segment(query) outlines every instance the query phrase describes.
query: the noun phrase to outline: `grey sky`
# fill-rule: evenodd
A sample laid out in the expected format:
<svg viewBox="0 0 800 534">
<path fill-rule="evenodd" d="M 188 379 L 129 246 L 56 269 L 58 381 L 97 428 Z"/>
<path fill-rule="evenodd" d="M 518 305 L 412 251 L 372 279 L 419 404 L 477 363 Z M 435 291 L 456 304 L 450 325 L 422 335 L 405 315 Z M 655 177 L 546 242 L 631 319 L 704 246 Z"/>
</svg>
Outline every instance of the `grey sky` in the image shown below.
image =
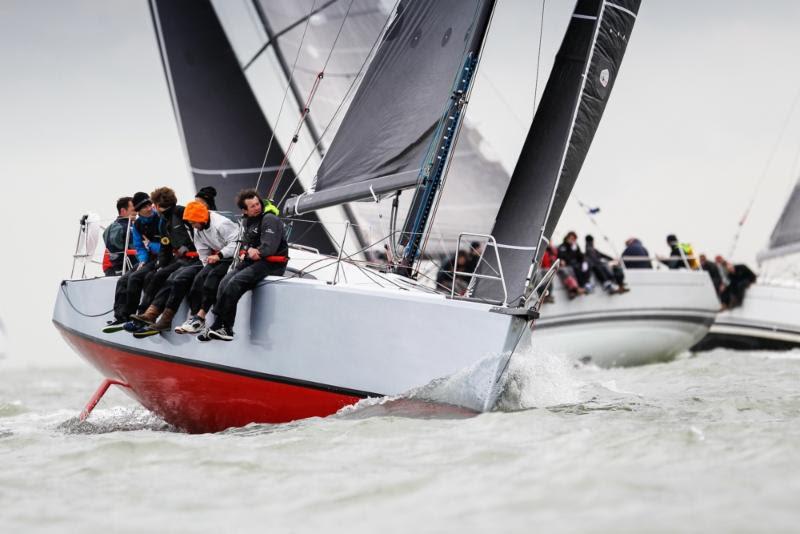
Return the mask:
<svg viewBox="0 0 800 534">
<path fill-rule="evenodd" d="M 5 194 L 0 223 L 7 248 L 0 278 L 0 314 L 10 333 L 12 357 L 2 365 L 75 363 L 76 359 L 58 338 L 49 318 L 60 279 L 68 275 L 79 215 L 91 209 L 110 219 L 116 197 L 170 183 L 185 200 L 191 189 L 153 35 L 147 3 L 143 0 L 88 0 L 58 1 L 6 0 L 0 3 L 0 168 Z M 576 196 L 603 209 L 598 222 L 618 246 L 630 235 L 638 235 L 653 252 L 664 251 L 664 236 L 672 231 L 701 251 L 727 253 L 737 223 L 767 162 L 800 84 L 795 58 L 800 46 L 800 3 L 792 1 L 711 1 L 645 0 L 617 84 L 576 188 Z M 480 126 L 504 164 L 512 166 L 531 117 L 540 1 L 500 0 L 481 77 L 490 79 L 493 88 L 480 89 L 493 105 L 477 104 L 470 109 L 470 118 Z M 751 261 L 764 244 L 797 175 L 796 157 L 800 148 L 800 122 L 795 113 L 777 150 L 742 238 L 737 259 Z M 573 4 L 572 0 L 547 0 L 540 80 L 540 94 Z M 571 203 L 556 237 L 568 228 L 599 233 Z"/>
</svg>

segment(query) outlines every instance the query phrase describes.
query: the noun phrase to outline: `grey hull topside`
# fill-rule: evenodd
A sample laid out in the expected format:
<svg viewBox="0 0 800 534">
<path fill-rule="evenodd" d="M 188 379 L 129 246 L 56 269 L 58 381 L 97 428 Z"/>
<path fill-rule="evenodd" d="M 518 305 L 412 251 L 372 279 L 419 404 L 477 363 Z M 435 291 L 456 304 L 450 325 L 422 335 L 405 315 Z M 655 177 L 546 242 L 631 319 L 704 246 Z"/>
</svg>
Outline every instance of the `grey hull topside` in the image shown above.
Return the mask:
<svg viewBox="0 0 800 534">
<path fill-rule="evenodd" d="M 112 316 L 110 310 L 117 277 L 63 281 L 55 305 L 53 320 L 61 328 L 100 344 L 110 345 L 134 353 L 279 377 L 371 395 L 394 395 L 403 393 L 471 366 L 486 358 L 508 358 L 509 338 L 520 330 L 512 327 L 513 317 L 489 311 L 490 305 L 448 299 L 441 295 L 413 291 L 330 284 L 320 280 L 268 278 L 239 302 L 233 342 L 200 342 L 193 336 L 169 332 L 139 340 L 125 331 L 106 335 L 101 330 Z M 185 303 L 178 312 L 174 324 L 179 324 L 187 314 Z"/>
</svg>

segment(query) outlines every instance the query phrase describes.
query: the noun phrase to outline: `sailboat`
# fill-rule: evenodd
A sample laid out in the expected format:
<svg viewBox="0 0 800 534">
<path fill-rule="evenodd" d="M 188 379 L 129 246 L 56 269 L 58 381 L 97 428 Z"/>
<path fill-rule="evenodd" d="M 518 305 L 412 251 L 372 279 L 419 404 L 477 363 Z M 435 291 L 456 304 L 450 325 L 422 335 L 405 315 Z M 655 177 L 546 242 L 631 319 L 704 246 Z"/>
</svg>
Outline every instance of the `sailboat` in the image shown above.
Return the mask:
<svg viewBox="0 0 800 534">
<path fill-rule="evenodd" d="M 552 276 L 536 277 L 541 250 L 537 245 L 549 238 L 586 155 L 613 86 L 636 19 L 639 0 L 578 0 L 544 92 L 559 96 L 538 108 L 524 149 L 499 208 L 491 237 L 491 270 L 479 273 L 474 291 L 464 299 L 437 293 L 415 278 L 446 177 L 449 187 L 459 187 L 451 163 L 494 7 L 488 0 L 417 0 L 399 2 L 390 14 L 350 104 L 309 188 L 286 200 L 287 225 L 305 222 L 313 211 L 323 223 L 324 211 L 359 201 L 390 202 L 403 190 L 412 196 L 403 230 L 384 236 L 403 254 L 395 269 L 380 268 L 358 261 L 358 252 L 345 252 L 349 220 L 340 240 L 327 238 L 337 248 L 331 256 L 306 246 L 292 247 L 286 277 L 269 277 L 239 303 L 237 336 L 232 342 L 201 344 L 194 339 L 169 333 L 144 339 L 101 333 L 107 304 L 113 300 L 114 277 L 62 281 L 52 320 L 69 344 L 106 377 L 87 407 L 87 414 L 110 385 L 117 385 L 166 421 L 189 432 L 211 432 L 256 422 L 277 423 L 330 414 L 365 397 L 397 395 L 469 367 L 487 368 L 488 381 L 464 406 L 477 411 L 491 409 L 517 344 L 538 315 L 539 295 Z M 219 39 L 216 57 L 235 59 L 211 4 L 204 1 L 150 0 L 168 75 L 179 67 L 170 58 L 183 53 L 186 69 L 193 69 L 192 50 L 170 51 L 170 37 L 193 31 L 180 23 L 192 20 L 203 39 Z M 509 226 L 525 227 L 522 241 L 504 240 Z M 214 141 L 223 132 L 204 132 L 211 152 Z M 196 106 L 214 99 L 213 95 L 197 94 Z M 506 260 L 503 251 L 516 251 Z"/>
<path fill-rule="evenodd" d="M 719 347 L 747 350 L 786 350 L 800 347 L 800 271 L 798 267 L 798 255 L 800 251 L 800 182 L 798 180 L 772 232 L 766 249 L 758 254 L 757 259 L 761 269 L 757 282 L 747 289 L 742 306 L 720 312 L 711 327 L 709 334 L 696 346 L 694 350 L 708 350 Z"/>
</svg>

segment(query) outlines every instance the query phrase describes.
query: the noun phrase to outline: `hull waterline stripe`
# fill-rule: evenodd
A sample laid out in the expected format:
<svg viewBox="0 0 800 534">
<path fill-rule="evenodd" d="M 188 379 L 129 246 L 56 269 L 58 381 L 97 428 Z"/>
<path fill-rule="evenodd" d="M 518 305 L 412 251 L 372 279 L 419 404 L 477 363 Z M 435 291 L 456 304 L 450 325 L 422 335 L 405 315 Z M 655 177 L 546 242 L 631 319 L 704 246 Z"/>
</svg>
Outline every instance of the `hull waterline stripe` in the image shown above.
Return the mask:
<svg viewBox="0 0 800 534">
<path fill-rule="evenodd" d="M 238 368 L 178 357 L 135 348 L 130 346 L 111 342 L 94 337 L 66 326 L 53 318 L 54 325 L 59 329 L 72 335 L 99 345 L 110 347 L 136 357 L 141 357 L 155 359 L 172 363 L 201 368 L 279 383 L 361 398 L 376 397 L 383 397 L 383 394 L 352 389 L 324 384 Z"/>
<path fill-rule="evenodd" d="M 756 325 L 750 325 L 722 322 L 715 322 L 712 326 L 712 333 L 718 332 L 727 332 L 736 330 L 741 331 L 747 331 L 762 332 L 765 334 L 773 334 L 780 335 L 797 336 L 800 340 L 800 331 L 782 328 L 769 327 Z M 758 334 L 752 334 L 759 337 Z"/>
<path fill-rule="evenodd" d="M 713 322 L 713 317 L 677 315 L 661 314 L 644 314 L 640 315 L 603 316 L 599 317 L 581 317 L 567 318 L 562 320 L 556 319 L 549 320 L 541 319 L 536 324 L 536 329 L 555 328 L 580 324 L 615 322 L 634 321 L 661 321 L 687 323 L 698 324 L 706 326 L 710 326 Z"/>
</svg>

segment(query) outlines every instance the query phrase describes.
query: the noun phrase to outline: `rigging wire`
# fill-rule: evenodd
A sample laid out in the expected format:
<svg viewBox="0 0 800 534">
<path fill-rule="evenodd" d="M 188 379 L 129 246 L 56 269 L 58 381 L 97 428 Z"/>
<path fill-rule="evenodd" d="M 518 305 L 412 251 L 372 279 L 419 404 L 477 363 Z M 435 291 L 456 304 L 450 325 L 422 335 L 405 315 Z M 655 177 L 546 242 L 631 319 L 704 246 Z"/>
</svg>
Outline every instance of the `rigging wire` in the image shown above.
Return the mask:
<svg viewBox="0 0 800 534">
<path fill-rule="evenodd" d="M 306 18 L 306 22 L 290 74 L 281 102 L 275 124 L 273 127 L 266 151 L 257 180 L 255 188 L 257 192 L 268 158 L 282 114 L 288 93 L 291 86 L 295 70 L 303 45 L 309 25 L 318 0 L 314 0 L 309 14 Z"/>
<path fill-rule="evenodd" d="M 732 243 L 728 258 L 732 259 L 736 251 L 743 227 L 747 220 L 764 182 L 766 178 L 775 156 L 787 130 L 788 126 L 800 99 L 800 91 L 799 89 L 794 98 L 789 111 L 784 120 L 778 137 L 775 144 L 772 149 L 762 173 L 755 186 L 747 206 L 742 216 L 739 221 Z"/>
<path fill-rule="evenodd" d="M 322 80 L 326 69 L 336 47 L 353 5 L 354 0 L 350 0 L 348 6 L 324 64 L 313 84 L 294 133 L 289 146 L 285 152 L 283 160 L 277 172 L 270 189 L 268 197 L 271 198 L 277 190 L 289 161 L 289 156 L 297 142 L 300 131 L 310 111 L 310 106 Z"/>
<path fill-rule="evenodd" d="M 327 125 L 319 136 L 319 138 L 297 171 L 293 180 L 290 184 L 277 204 L 279 207 L 283 204 L 292 188 L 318 148 L 325 136 L 336 121 L 340 112 L 343 108 L 356 84 L 364 73 L 364 70 L 371 57 L 372 57 L 381 38 L 384 35 L 389 24 L 392 20 L 392 16 L 396 11 L 401 0 L 396 1 L 382 29 L 378 34 L 369 52 L 365 57 L 355 77 L 354 77 Z"/>
<path fill-rule="evenodd" d="M 542 7 L 540 20 L 540 24 L 538 45 L 536 67 L 536 71 L 533 102 L 533 113 L 535 117 L 535 114 L 537 103 L 538 89 L 540 69 L 540 61 L 542 44 L 543 28 L 545 9 L 546 0 L 542 0 Z"/>
</svg>

